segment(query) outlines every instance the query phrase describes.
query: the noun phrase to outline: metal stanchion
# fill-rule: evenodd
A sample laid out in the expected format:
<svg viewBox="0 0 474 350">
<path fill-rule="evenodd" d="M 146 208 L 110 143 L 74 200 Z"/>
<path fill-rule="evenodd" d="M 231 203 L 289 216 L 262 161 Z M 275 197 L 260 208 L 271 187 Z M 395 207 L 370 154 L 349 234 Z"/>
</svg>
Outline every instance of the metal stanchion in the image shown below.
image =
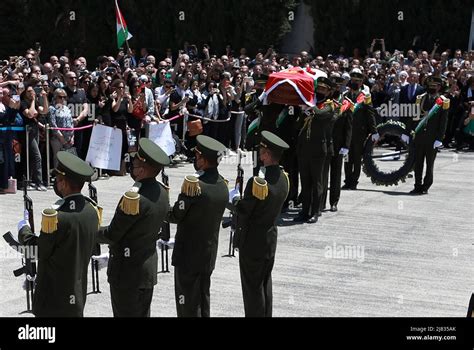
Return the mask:
<svg viewBox="0 0 474 350">
<path fill-rule="evenodd" d="M 49 124 L 46 124 L 46 136 L 45 134 L 46 142 L 46 152 L 47 172 L 46 177 L 47 175 L 47 186 L 49 189 L 51 184 L 50 181 L 50 136 L 49 134 L 50 128 Z"/>
<path fill-rule="evenodd" d="M 27 182 L 25 183 L 29 184 L 31 179 L 30 178 L 30 172 L 29 153 L 30 144 L 29 139 L 29 126 L 27 125 L 25 125 L 25 129 L 26 147 L 26 156 L 27 174 L 26 173 Z"/>
</svg>

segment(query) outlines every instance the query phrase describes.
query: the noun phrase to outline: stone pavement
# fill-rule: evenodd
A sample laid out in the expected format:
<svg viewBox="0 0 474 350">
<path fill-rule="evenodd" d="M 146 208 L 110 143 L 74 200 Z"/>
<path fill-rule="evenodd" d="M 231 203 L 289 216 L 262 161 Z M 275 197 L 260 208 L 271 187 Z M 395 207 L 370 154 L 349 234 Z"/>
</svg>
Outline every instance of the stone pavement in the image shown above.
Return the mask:
<svg viewBox="0 0 474 350">
<path fill-rule="evenodd" d="M 473 201 L 474 153 L 455 153 L 444 149 L 439 155 L 435 167 L 435 182 L 428 196 L 414 197 L 407 194 L 413 187 L 413 178 L 397 187 L 375 187 L 363 174 L 358 191 L 343 191 L 338 213 L 325 212 L 319 223 L 295 225 L 290 221 L 297 211 L 293 211 L 282 217 L 275 265 L 273 275 L 274 317 L 360 317 L 364 316 L 427 317 L 465 317 L 470 296 L 474 290 Z M 218 317 L 239 317 L 244 315 L 238 263 L 238 258 L 221 257 L 228 252 L 229 229 L 221 230 L 218 259 L 212 278 L 211 295 L 211 315 Z M 11 271 L 20 266 L 20 261 L 9 254 L 7 244 L 0 240 L 0 316 L 16 317 L 26 308 L 25 293 L 21 288 L 23 279 L 14 277 Z M 104 208 L 104 223 L 108 223 L 122 194 L 134 183 L 128 176 L 94 182 L 98 189 L 99 201 Z M 176 317 L 172 267 L 169 274 L 159 274 L 152 304 L 152 317 Z M 16 225 L 22 215 L 22 194 L 0 196 L 0 231 L 16 230 Z M 84 315 L 92 317 L 112 317 L 109 291 L 105 269 L 100 271 L 100 284 L 102 293 L 88 296 Z M 194 172 L 191 164 L 169 169 L 172 204 L 176 198 L 184 175 Z M 34 201 L 36 225 L 39 226 L 41 209 L 52 204 L 56 199 L 52 190 L 45 193 L 30 192 Z M 221 173 L 234 184 L 236 173 L 236 157 L 230 157 L 221 166 Z M 246 179 L 252 174 L 249 160 L 245 167 Z M 172 224 L 172 236 L 175 229 Z"/>
</svg>

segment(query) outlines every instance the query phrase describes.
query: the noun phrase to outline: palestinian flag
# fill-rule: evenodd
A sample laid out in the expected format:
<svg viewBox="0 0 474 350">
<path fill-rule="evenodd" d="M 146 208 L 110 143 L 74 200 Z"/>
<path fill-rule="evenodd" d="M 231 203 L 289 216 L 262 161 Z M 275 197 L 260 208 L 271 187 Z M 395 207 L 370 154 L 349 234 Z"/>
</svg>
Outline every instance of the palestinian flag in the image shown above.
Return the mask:
<svg viewBox="0 0 474 350">
<path fill-rule="evenodd" d="M 130 33 L 129 33 L 127 25 L 125 19 L 124 19 L 120 10 L 118 4 L 117 0 L 115 0 L 116 12 L 116 18 L 117 38 L 118 48 L 121 48 L 124 43 L 128 40 L 132 38 L 132 34 Z"/>
<path fill-rule="evenodd" d="M 271 74 L 266 85 L 265 92 L 266 102 L 289 105 L 306 105 L 311 107 L 315 107 L 315 89 L 316 79 L 320 76 L 324 76 L 325 73 L 316 71 L 314 72 L 305 70 L 299 67 L 295 67 L 283 71 Z"/>
</svg>

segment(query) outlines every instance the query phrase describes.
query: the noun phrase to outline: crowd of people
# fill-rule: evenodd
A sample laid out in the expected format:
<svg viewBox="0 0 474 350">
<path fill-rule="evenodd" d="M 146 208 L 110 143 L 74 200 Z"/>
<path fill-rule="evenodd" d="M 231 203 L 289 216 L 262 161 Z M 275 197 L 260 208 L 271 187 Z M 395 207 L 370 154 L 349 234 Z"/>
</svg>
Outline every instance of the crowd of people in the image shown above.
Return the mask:
<svg viewBox="0 0 474 350">
<path fill-rule="evenodd" d="M 183 161 L 191 157 L 196 135 L 200 133 L 216 138 L 233 152 L 246 148 L 247 129 L 253 117 L 244 111 L 253 94 L 262 92 L 267 75 L 295 66 L 310 69 L 319 69 L 333 76 L 340 76 L 344 81 L 340 89 L 346 90 L 351 71 L 358 68 L 363 75 L 364 87 L 371 93 L 373 105 L 376 109 L 387 103 L 413 103 L 418 95 L 423 94 L 425 81 L 429 76 L 443 77 L 445 96 L 451 100 L 447 130 L 443 145 L 461 150 L 468 146 L 474 149 L 474 117 L 470 104 L 474 99 L 474 51 L 450 50 L 440 51 L 436 44 L 431 52 L 422 50 L 386 51 L 383 39 L 375 39 L 365 56 L 357 48 L 351 57 L 344 55 L 342 50 L 338 54 L 312 57 L 307 51 L 293 56 L 278 53 L 272 47 L 251 57 L 244 47 L 235 53 L 229 45 L 224 55 L 216 55 L 207 44 L 200 49 L 186 43 L 176 56 L 170 49 L 161 57 L 152 56 L 144 47 L 138 55 L 133 49 L 122 50 L 115 56 L 100 56 L 93 65 L 83 57 L 71 57 L 68 51 L 61 56 L 52 56 L 45 60 L 41 54 L 41 48 L 27 50 L 24 56 L 13 56 L 0 62 L 0 194 L 8 188 L 8 178 L 22 179 L 25 175 L 39 191 L 45 191 L 47 182 L 45 149 L 51 147 L 51 168 L 57 163 L 56 155 L 58 151 L 65 150 L 86 159 L 92 129 L 73 130 L 78 127 L 86 127 L 98 122 L 122 130 L 123 140 L 122 155 L 126 155 L 133 140 L 145 134 L 146 124 L 183 115 L 187 118 L 172 119 L 171 126 L 178 147 L 172 161 Z M 61 128 L 67 130 L 50 130 L 50 145 L 46 144 L 45 130 L 47 124 L 54 128 Z M 112 175 L 125 175 L 126 169 L 124 162 L 121 169 Z M 26 153 L 28 148 L 29 174 L 27 174 Z M 26 133 L 11 127 L 26 127 Z"/>
</svg>

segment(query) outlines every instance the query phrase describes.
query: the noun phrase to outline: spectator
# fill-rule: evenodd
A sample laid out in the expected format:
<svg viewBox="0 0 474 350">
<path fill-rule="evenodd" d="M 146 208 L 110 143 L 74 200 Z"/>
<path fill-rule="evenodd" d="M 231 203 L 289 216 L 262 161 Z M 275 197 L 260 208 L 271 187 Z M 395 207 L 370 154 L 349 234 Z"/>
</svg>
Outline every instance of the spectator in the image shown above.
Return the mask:
<svg viewBox="0 0 474 350">
<path fill-rule="evenodd" d="M 119 172 L 115 173 L 115 175 L 123 176 L 126 175 L 124 157 L 127 152 L 128 154 L 128 144 L 127 127 L 128 129 L 127 121 L 130 120 L 130 116 L 133 111 L 133 105 L 131 96 L 129 92 L 125 90 L 125 81 L 118 79 L 111 83 L 111 96 L 112 100 L 111 111 L 111 120 L 112 126 L 122 130 L 122 137 L 121 168 Z"/>
<path fill-rule="evenodd" d="M 0 131 L 0 194 L 3 194 L 8 187 L 8 179 L 15 176 L 15 169 L 13 149 L 13 133 L 10 131 Z M 20 106 L 20 102 L 13 100 L 10 96 L 10 90 L 7 88 L 0 88 L 0 128 L 15 125 L 15 118 Z"/>
<path fill-rule="evenodd" d="M 26 85 L 25 90 L 21 95 L 20 113 L 22 114 L 25 126 L 27 129 L 29 143 L 26 146 L 27 150 L 29 153 L 31 178 L 33 182 L 33 186 L 39 191 L 45 191 L 47 190 L 43 183 L 42 164 L 42 158 L 39 146 L 39 128 L 44 129 L 44 125 L 39 120 L 40 115 L 44 115 L 48 113 L 49 106 L 46 92 L 40 87 L 35 89 L 35 86 L 40 82 L 37 80 L 33 80 Z"/>
<path fill-rule="evenodd" d="M 89 107 L 87 101 L 85 89 L 78 88 L 78 82 L 76 73 L 72 72 L 68 72 L 66 75 L 66 87 L 63 89 L 66 91 L 68 98 L 67 103 L 71 111 L 75 127 L 83 127 L 91 124 L 95 118 L 91 115 L 89 117 Z M 90 139 L 90 131 L 77 130 L 75 133 L 74 137 L 76 149 L 79 157 L 84 160 L 86 157 Z"/>
<path fill-rule="evenodd" d="M 73 128 L 73 119 L 71 111 L 67 105 L 67 92 L 63 89 L 56 89 L 54 93 L 52 106 L 49 107 L 49 122 L 52 128 Z M 67 131 L 53 130 L 51 133 L 51 137 L 50 141 L 53 155 L 54 167 L 57 167 L 58 163 L 57 158 L 57 153 L 62 150 L 67 151 L 72 153 L 76 153 L 74 146 L 74 131 Z"/>
</svg>

